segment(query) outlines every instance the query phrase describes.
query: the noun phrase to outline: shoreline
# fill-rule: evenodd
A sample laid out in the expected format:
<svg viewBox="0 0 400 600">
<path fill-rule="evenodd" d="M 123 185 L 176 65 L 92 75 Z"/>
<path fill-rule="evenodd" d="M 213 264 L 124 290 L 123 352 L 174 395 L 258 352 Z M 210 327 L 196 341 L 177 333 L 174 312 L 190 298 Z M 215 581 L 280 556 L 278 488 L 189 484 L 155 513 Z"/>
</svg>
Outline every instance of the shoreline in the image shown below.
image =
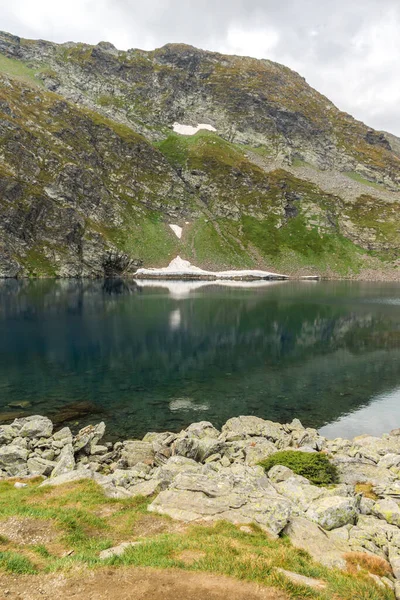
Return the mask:
<svg viewBox="0 0 400 600">
<path fill-rule="evenodd" d="M 143 496 L 152 499 L 147 511 L 187 523 L 224 521 L 244 525 L 255 524 L 271 536 L 277 538 L 283 534 L 290 536 L 294 545 L 306 550 L 319 561 L 330 567 L 345 568 L 344 555 L 349 552 L 369 553 L 390 564 L 396 580 L 400 580 L 400 428 L 378 437 L 364 434 L 350 440 L 325 438 L 315 429 L 303 427 L 298 419 L 284 425 L 252 416 L 232 417 L 218 430 L 208 421 L 195 422 L 179 432 L 149 432 L 142 439 L 101 443 L 107 426 L 103 422 L 85 427 L 74 436 L 67 426 L 55 432 L 53 424 L 47 417 L 34 416 L 19 419 L 0 427 L 0 479 L 14 482 L 15 487 L 25 487 L 32 478 L 42 477 L 41 486 L 56 486 L 87 479 L 99 484 L 107 498 L 122 499 Z M 259 463 L 282 451 L 294 454 L 302 460 L 314 456 L 322 456 L 330 461 L 337 473 L 337 479 L 330 486 L 318 485 L 278 462 L 266 471 Z"/>
</svg>

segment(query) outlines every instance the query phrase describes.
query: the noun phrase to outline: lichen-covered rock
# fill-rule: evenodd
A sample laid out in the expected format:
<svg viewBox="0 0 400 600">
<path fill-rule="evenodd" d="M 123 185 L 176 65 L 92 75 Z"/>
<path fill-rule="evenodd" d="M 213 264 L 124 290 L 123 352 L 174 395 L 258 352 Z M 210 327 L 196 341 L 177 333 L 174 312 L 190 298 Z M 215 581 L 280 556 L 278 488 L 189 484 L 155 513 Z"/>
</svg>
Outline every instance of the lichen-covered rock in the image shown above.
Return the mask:
<svg viewBox="0 0 400 600">
<path fill-rule="evenodd" d="M 27 462 L 27 466 L 30 474 L 35 475 L 42 475 L 47 476 L 51 474 L 55 466 L 55 463 L 40 457 L 30 457 Z"/>
<path fill-rule="evenodd" d="M 57 461 L 51 474 L 52 477 L 54 478 L 74 470 L 76 465 L 75 460 L 74 454 L 74 450 L 71 444 L 66 444 L 62 449 Z"/>
<path fill-rule="evenodd" d="M 342 569 L 346 569 L 346 562 L 343 556 L 344 552 L 352 550 L 350 545 L 339 545 L 325 533 L 321 529 L 318 525 L 302 517 L 292 517 L 289 524 L 285 527 L 284 532 L 290 539 L 294 546 L 305 550 L 317 561 L 329 567 L 333 567 Z"/>
<path fill-rule="evenodd" d="M 90 425 L 80 430 L 75 437 L 73 442 L 74 452 L 77 453 L 82 451 L 87 454 L 90 454 L 92 446 L 96 446 L 101 438 L 104 436 L 105 430 L 105 424 L 106 423 L 102 422 L 95 426 Z"/>
<path fill-rule="evenodd" d="M 139 463 L 149 464 L 150 465 L 154 463 L 154 454 L 153 446 L 150 442 L 136 441 L 126 441 L 123 446 L 121 453 L 121 459 L 128 467 L 132 467 Z"/>
<path fill-rule="evenodd" d="M 206 421 L 202 421 L 200 422 L 194 423 L 190 425 L 186 428 L 185 433 L 190 437 L 195 437 L 200 439 L 205 438 L 217 439 L 219 437 L 220 433 L 210 422 Z"/>
<path fill-rule="evenodd" d="M 27 467 L 28 451 L 27 449 L 13 444 L 0 447 L 0 468 L 5 471 L 8 475 L 13 476 L 22 475 L 27 473 Z"/>
<path fill-rule="evenodd" d="M 283 429 L 279 424 L 264 420 L 258 417 L 252 416 L 240 416 L 228 420 L 222 428 L 222 436 L 227 441 L 240 440 L 249 437 L 263 437 L 276 442 L 283 434 Z"/>
<path fill-rule="evenodd" d="M 384 519 L 388 523 L 400 527 L 400 508 L 399 504 L 390 498 L 389 498 L 376 501 L 371 512 L 380 519 Z"/>
<path fill-rule="evenodd" d="M 306 513 L 306 517 L 320 525 L 325 530 L 330 530 L 341 527 L 349 523 L 354 523 L 357 516 L 358 500 L 355 498 L 349 498 L 338 496 L 332 496 L 318 499 L 312 503 Z"/>
<path fill-rule="evenodd" d="M 249 442 L 244 448 L 245 456 L 245 460 L 246 464 L 250 466 L 257 465 L 261 461 L 269 457 L 273 453 L 277 452 L 276 446 L 270 441 L 264 438 L 252 438 Z"/>
<path fill-rule="evenodd" d="M 32 416 L 24 418 L 17 419 L 12 423 L 11 427 L 17 432 L 19 437 L 32 439 L 35 438 L 47 438 L 52 435 L 53 427 L 52 421 L 46 417 L 40 416 Z"/>
</svg>

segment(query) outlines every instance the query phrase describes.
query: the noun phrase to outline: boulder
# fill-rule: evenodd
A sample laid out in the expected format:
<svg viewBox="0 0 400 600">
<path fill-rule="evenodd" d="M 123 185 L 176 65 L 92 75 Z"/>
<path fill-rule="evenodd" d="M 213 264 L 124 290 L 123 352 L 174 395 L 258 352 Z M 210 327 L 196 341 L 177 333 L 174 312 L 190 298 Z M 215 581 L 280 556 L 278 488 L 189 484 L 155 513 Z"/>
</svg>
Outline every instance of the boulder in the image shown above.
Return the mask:
<svg viewBox="0 0 400 600">
<path fill-rule="evenodd" d="M 92 446 L 96 446 L 101 438 L 104 436 L 106 426 L 104 422 L 102 422 L 95 426 L 90 425 L 80 430 L 73 441 L 74 453 L 82 452 L 90 455 Z"/>
<path fill-rule="evenodd" d="M 154 479 L 150 479 L 150 480 L 137 483 L 134 485 L 129 487 L 128 491 L 131 496 L 140 496 L 149 497 L 160 491 L 162 488 L 162 482 L 158 480 Z"/>
<path fill-rule="evenodd" d="M 74 455 L 74 451 L 71 444 L 68 444 L 63 447 L 50 477 L 54 478 L 74 470 L 76 466 Z"/>
<path fill-rule="evenodd" d="M 324 488 L 311 485 L 309 481 L 303 477 L 296 475 L 294 475 L 279 483 L 273 484 L 279 494 L 284 496 L 297 506 L 301 511 L 306 512 L 312 503 L 324 495 Z"/>
<path fill-rule="evenodd" d="M 65 473 L 56 477 L 52 477 L 48 479 L 41 483 L 39 487 L 52 486 L 56 486 L 78 481 L 85 479 L 94 479 L 95 475 L 90 469 L 79 469 Z"/>
<path fill-rule="evenodd" d="M 276 441 L 281 438 L 284 433 L 282 426 L 276 423 L 269 421 L 267 421 L 255 416 L 241 416 L 229 419 L 222 428 L 222 437 L 227 441 L 238 440 L 253 436 L 260 437 L 264 437 L 272 441 Z"/>
<path fill-rule="evenodd" d="M 53 443 L 55 442 L 57 443 L 56 447 L 62 447 L 67 444 L 72 444 L 73 440 L 72 432 L 71 432 L 70 428 L 66 427 L 65 427 L 60 430 L 54 433 L 52 437 L 53 439 Z"/>
<path fill-rule="evenodd" d="M 2 425 L 0 428 L 0 445 L 7 444 L 9 444 L 15 436 L 16 432 L 11 425 Z"/>
<path fill-rule="evenodd" d="M 345 550 L 350 551 L 350 546 L 341 547 L 333 540 L 315 523 L 313 523 L 306 519 L 301 517 L 292 517 L 289 523 L 282 532 L 288 536 L 294 546 L 305 550 L 311 555 L 313 559 L 328 567 L 346 569 L 346 562 L 342 555 Z"/>
<path fill-rule="evenodd" d="M 246 445 L 244 449 L 245 453 L 245 463 L 251 466 L 258 464 L 261 461 L 267 458 L 272 454 L 277 452 L 277 448 L 272 442 L 264 438 L 251 438 L 248 445 Z"/>
<path fill-rule="evenodd" d="M 195 437 L 199 439 L 205 438 L 218 439 L 220 433 L 210 422 L 206 421 L 202 421 L 200 422 L 191 424 L 185 429 L 186 434 L 190 437 Z"/>
<path fill-rule="evenodd" d="M 353 524 L 356 519 L 358 511 L 358 498 L 348 498 L 340 496 L 333 496 L 318 499 L 312 503 L 306 513 L 306 517 L 320 525 L 325 530 L 330 530 L 341 527 L 349 523 Z"/>
<path fill-rule="evenodd" d="M 11 444 L 9 445 L 0 447 L 0 468 L 5 471 L 8 475 L 13 476 L 27 474 L 27 468 L 28 450 L 18 445 Z"/>
<path fill-rule="evenodd" d="M 101 551 L 99 555 L 100 560 L 106 560 L 115 556 L 120 556 L 125 553 L 128 548 L 131 548 L 142 544 L 143 542 L 138 541 L 134 542 L 122 542 L 117 546 Z"/>
<path fill-rule="evenodd" d="M 400 527 L 400 505 L 391 498 L 387 498 L 382 500 L 378 500 L 374 505 L 372 512 L 374 515 L 380 519 L 384 519 L 388 523 Z"/>
<path fill-rule="evenodd" d="M 10 425 L 17 433 L 19 437 L 32 439 L 35 438 L 47 438 L 52 435 L 53 427 L 52 421 L 46 417 L 38 416 L 32 416 L 24 418 L 17 419 Z"/>
<path fill-rule="evenodd" d="M 152 444 L 148 442 L 138 441 L 127 441 L 123 444 L 123 448 L 121 452 L 121 458 L 123 462 L 127 464 L 128 467 L 133 467 L 138 463 L 142 463 L 150 465 L 154 464 L 154 452 Z"/>
<path fill-rule="evenodd" d="M 40 457 L 34 456 L 29 458 L 27 462 L 27 466 L 30 474 L 35 475 L 42 475 L 46 476 L 50 475 L 54 468 L 56 464 L 52 461 L 47 460 Z"/>
</svg>

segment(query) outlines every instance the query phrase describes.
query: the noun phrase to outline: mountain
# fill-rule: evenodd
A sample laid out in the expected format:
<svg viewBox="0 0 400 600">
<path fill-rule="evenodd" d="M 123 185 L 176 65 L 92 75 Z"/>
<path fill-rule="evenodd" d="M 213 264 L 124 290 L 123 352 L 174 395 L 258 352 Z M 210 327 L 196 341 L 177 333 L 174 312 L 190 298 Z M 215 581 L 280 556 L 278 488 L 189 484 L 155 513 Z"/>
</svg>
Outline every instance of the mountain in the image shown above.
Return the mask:
<svg viewBox="0 0 400 600">
<path fill-rule="evenodd" d="M 265 60 L 223 55 L 173 43 L 151 52 L 139 50 L 119 51 L 106 41 L 95 45 L 26 40 L 0 32 L 0 276 L 96 276 L 128 274 L 140 266 L 164 266 L 177 254 L 204 268 L 261 268 L 294 274 L 318 273 L 325 276 L 399 278 L 397 258 L 400 246 L 400 138 L 374 130 L 337 109 L 329 100 L 311 88 L 301 76 L 284 66 Z M 209 126 L 194 135 L 182 135 L 174 131 L 174 124 Z M 183 236 L 178 239 L 169 224 L 183 227 Z"/>
</svg>

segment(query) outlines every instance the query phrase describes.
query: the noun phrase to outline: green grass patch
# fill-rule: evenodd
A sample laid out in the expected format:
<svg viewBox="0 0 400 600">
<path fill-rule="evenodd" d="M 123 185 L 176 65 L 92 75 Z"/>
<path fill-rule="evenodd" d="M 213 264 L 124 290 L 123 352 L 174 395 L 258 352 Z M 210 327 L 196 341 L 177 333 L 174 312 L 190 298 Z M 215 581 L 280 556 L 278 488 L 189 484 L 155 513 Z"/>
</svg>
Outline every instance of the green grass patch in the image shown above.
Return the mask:
<svg viewBox="0 0 400 600">
<path fill-rule="evenodd" d="M 267 459 L 258 463 L 268 472 L 273 466 L 280 465 L 290 468 L 293 472 L 306 478 L 314 485 L 329 485 L 338 482 L 338 475 L 336 467 L 331 463 L 326 455 L 318 453 L 312 453 L 297 451 L 281 451 L 272 455 Z"/>
<path fill-rule="evenodd" d="M 30 560 L 24 556 L 15 552 L 7 552 L 0 552 L 0 568 L 4 569 L 7 572 L 17 574 L 34 574 L 37 572 L 36 569 Z"/>
<path fill-rule="evenodd" d="M 359 173 L 355 172 L 344 172 L 345 175 L 351 179 L 357 182 L 367 186 L 372 187 L 376 189 L 383 190 L 385 189 L 384 186 L 377 183 L 369 180 L 360 175 Z"/>
<path fill-rule="evenodd" d="M 0 72 L 18 79 L 31 84 L 33 83 L 39 86 L 43 85 L 42 84 L 39 78 L 37 78 L 34 70 L 28 67 L 18 60 L 12 59 L 0 54 Z"/>
</svg>

